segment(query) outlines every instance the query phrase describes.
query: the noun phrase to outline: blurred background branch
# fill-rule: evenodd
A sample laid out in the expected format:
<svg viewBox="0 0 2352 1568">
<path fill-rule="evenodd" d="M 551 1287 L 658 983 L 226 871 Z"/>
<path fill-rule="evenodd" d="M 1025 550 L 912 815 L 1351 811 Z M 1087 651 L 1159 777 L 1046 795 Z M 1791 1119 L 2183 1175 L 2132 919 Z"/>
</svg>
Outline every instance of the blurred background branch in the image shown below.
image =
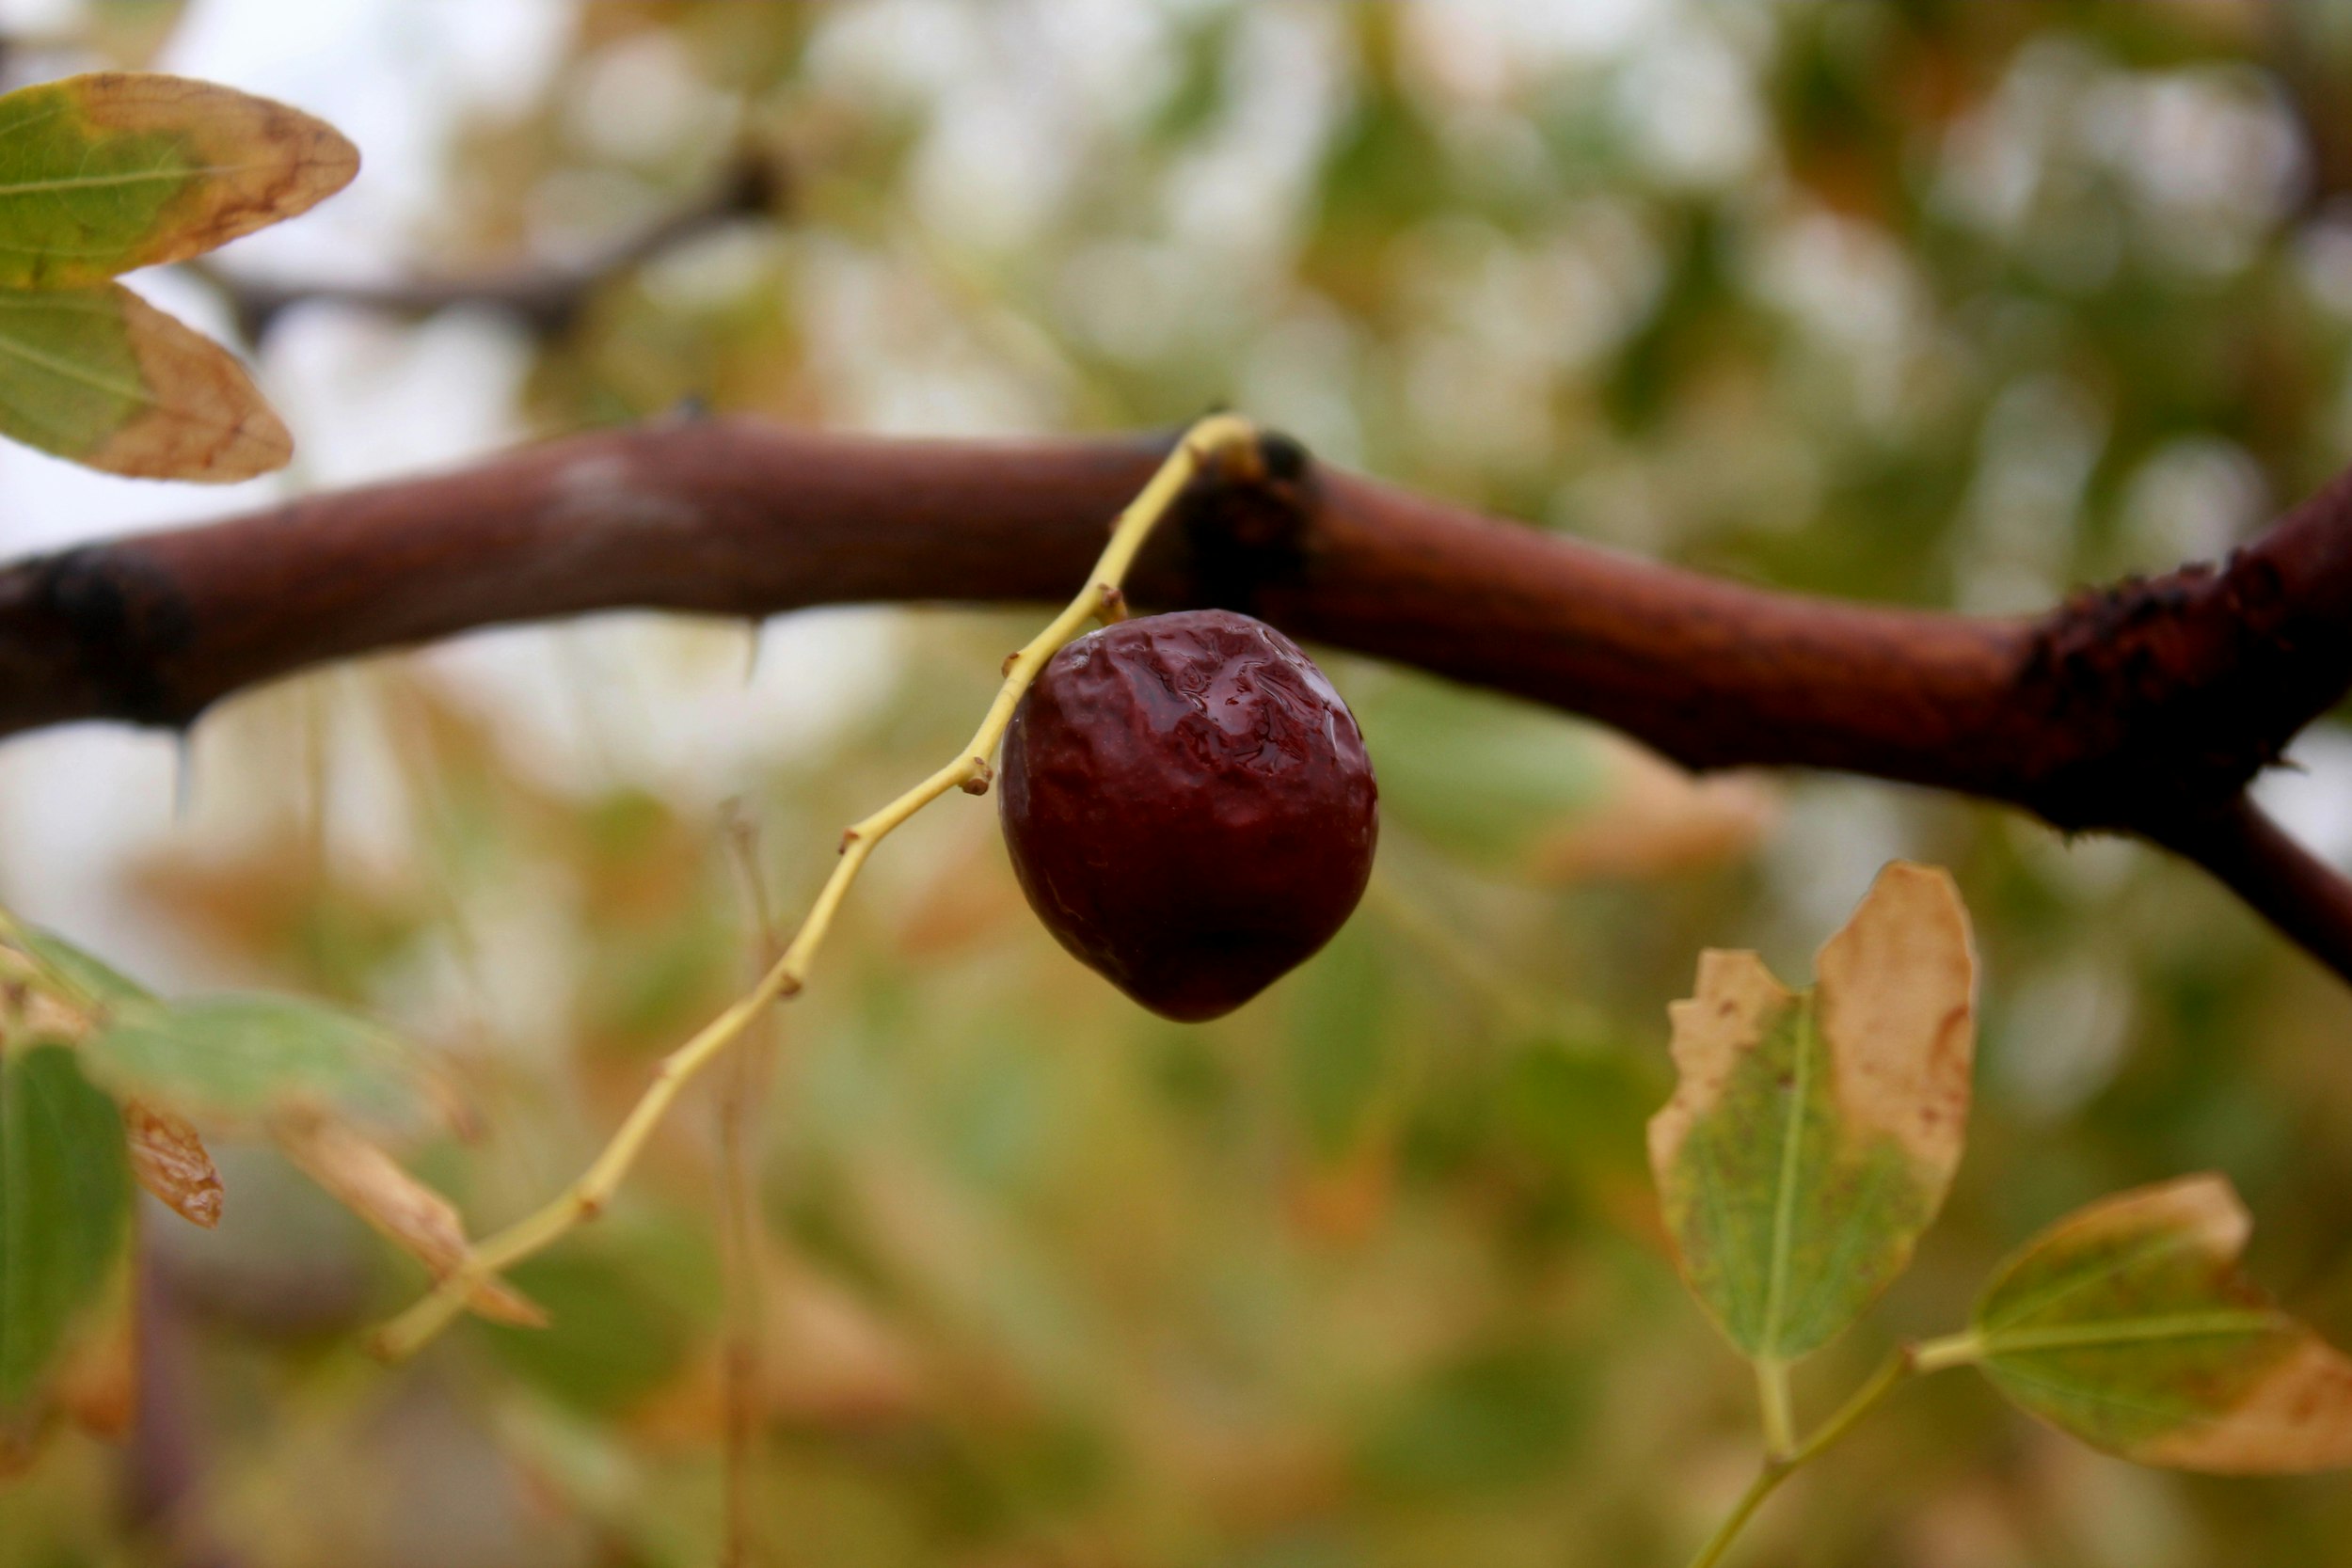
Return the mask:
<svg viewBox="0 0 2352 1568">
<path fill-rule="evenodd" d="M 290 308 L 307 304 L 339 306 L 416 319 L 462 306 L 506 312 L 544 340 L 568 332 L 597 290 L 728 222 L 781 218 L 789 189 L 784 164 L 771 152 L 747 150 L 739 153 L 706 195 L 585 259 L 569 263 L 533 262 L 461 277 L 422 277 L 385 284 L 278 280 L 248 276 L 208 259 L 188 269 L 217 287 L 228 299 L 245 339 L 258 345 Z"/>
</svg>

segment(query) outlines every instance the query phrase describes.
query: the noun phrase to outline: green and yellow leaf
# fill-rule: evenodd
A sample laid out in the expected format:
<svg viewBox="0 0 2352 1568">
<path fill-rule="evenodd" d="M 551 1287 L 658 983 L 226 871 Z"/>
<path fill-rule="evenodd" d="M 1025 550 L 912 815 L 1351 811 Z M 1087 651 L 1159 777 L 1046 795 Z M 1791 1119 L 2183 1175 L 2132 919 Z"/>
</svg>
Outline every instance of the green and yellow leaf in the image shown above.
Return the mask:
<svg viewBox="0 0 2352 1568">
<path fill-rule="evenodd" d="M 446 1198 L 405 1170 L 390 1155 L 350 1126 L 331 1117 L 294 1111 L 273 1119 L 272 1133 L 282 1152 L 298 1168 L 396 1245 L 422 1263 L 437 1282 L 455 1270 L 467 1257 L 469 1245 L 457 1211 Z M 474 1291 L 469 1305 L 485 1318 L 507 1324 L 534 1327 L 546 1324 L 546 1314 L 519 1293 L 494 1280 Z"/>
<path fill-rule="evenodd" d="M 227 483 L 254 477 L 284 466 L 293 450 L 289 433 L 230 353 L 113 283 L 49 293 L 0 290 L 0 435 L 94 468 L 128 476 Z"/>
<path fill-rule="evenodd" d="M 708 1314 L 719 1294 L 717 1265 L 689 1227 L 660 1227 L 624 1222 L 619 1229 L 600 1229 L 592 1243 L 541 1255 L 515 1266 L 510 1277 L 548 1313 L 548 1327 L 530 1332 L 491 1324 L 481 1329 L 485 1341 L 508 1370 L 572 1409 L 610 1416 L 646 1402 L 686 1372 L 713 1327 Z"/>
<path fill-rule="evenodd" d="M 17 1413 L 44 1382 L 85 1315 L 100 1306 L 127 1236 L 133 1193 L 120 1122 L 113 1102 L 82 1076 L 72 1050 L 45 1044 L 0 1057 L 0 1414 Z"/>
<path fill-rule="evenodd" d="M 121 1098 L 141 1100 L 202 1123 L 260 1128 L 284 1113 L 305 1109 L 326 1111 L 370 1125 L 406 1130 L 440 1121 L 444 1105 L 427 1062 L 405 1042 L 363 1018 L 309 1000 L 278 995 L 229 993 L 119 1008 L 112 1022 L 84 1043 L 83 1054 L 92 1076 Z"/>
<path fill-rule="evenodd" d="M 1972 1328 L 1983 1370 L 2004 1395 L 2030 1413 L 2102 1449 L 2148 1465 L 2232 1473 L 2299 1472 L 2352 1465 L 2352 1361 L 2279 1307 L 2237 1266 L 2250 1227 L 2248 1214 L 2225 1178 L 2204 1174 L 2128 1193 L 2086 1208 L 2035 1238 L 2000 1270 L 1978 1304 Z"/>
<path fill-rule="evenodd" d="M 1966 913 L 1947 872 L 1898 862 L 1885 868 L 1848 924 L 1821 948 L 1812 991 L 1790 991 L 1750 952 L 1707 951 L 1700 959 L 1695 995 L 1670 1006 L 1678 1088 L 1649 1124 L 1649 1158 L 1684 1278 L 1735 1345 L 1756 1361 L 1788 1362 L 1815 1350 L 1849 1325 L 1906 1266 L 1916 1239 L 1938 1212 L 1962 1152 L 1971 1092 L 1975 969 Z"/>
<path fill-rule="evenodd" d="M 152 993 L 96 957 L 47 930 L 16 925 L 1 945 L 24 956 L 32 964 L 31 983 L 36 987 L 64 993 L 63 999 L 77 1004 L 83 1011 L 152 1000 Z"/>
<path fill-rule="evenodd" d="M 38 1044 L 76 1045 L 98 1026 L 113 998 L 146 996 L 144 991 L 100 961 L 59 939 L 20 924 L 0 911 L 0 1047 L 20 1049 Z"/>
<path fill-rule="evenodd" d="M 95 1307 L 86 1314 L 86 1323 L 60 1360 L 47 1388 L 51 1405 L 80 1431 L 109 1440 L 120 1440 L 130 1430 L 136 1415 L 139 1387 L 136 1303 L 133 1270 L 127 1266 L 113 1271 Z"/>
<path fill-rule="evenodd" d="M 102 72 L 46 83 L 0 95 L 0 288 L 46 290 L 87 288 L 135 268 L 181 261 L 305 211 L 348 183 L 359 167 L 357 150 L 329 125 L 288 106 L 213 84 L 162 74 Z"/>
</svg>

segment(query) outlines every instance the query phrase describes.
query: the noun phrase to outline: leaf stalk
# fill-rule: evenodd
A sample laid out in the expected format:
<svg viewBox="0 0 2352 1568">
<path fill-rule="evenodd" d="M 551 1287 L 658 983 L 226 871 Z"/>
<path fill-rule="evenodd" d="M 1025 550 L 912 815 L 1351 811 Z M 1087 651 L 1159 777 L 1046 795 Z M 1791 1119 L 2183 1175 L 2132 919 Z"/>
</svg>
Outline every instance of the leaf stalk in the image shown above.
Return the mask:
<svg viewBox="0 0 2352 1568">
<path fill-rule="evenodd" d="M 1783 1450 L 1774 1449 L 1768 1434 L 1768 1451 L 1756 1473 L 1728 1513 L 1692 1560 L 1689 1568 L 1715 1568 L 1758 1508 L 1787 1478 L 1834 1446 L 1912 1378 L 1974 1361 L 1979 1351 L 1973 1335 L 1962 1334 L 1922 1343 L 1900 1345 L 1851 1396 L 1805 1438 Z M 1786 1364 L 1757 1363 L 1760 1381 L 1768 1365 L 1778 1365 L 1785 1397 Z"/>
</svg>

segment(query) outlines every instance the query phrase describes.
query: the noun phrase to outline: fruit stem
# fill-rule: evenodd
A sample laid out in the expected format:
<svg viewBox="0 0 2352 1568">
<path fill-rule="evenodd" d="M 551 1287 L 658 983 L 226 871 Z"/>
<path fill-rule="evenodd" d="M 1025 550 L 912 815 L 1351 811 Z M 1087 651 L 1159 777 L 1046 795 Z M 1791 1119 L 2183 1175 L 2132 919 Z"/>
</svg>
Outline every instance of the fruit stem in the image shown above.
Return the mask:
<svg viewBox="0 0 2352 1568">
<path fill-rule="evenodd" d="M 797 992 L 851 884 L 877 844 L 923 807 L 951 790 L 984 791 L 990 777 L 989 762 L 1020 700 L 1048 660 L 1096 617 L 1123 611 L 1123 578 L 1149 536 L 1196 478 L 1216 464 L 1235 461 L 1263 468 L 1258 430 L 1245 418 L 1218 413 L 1196 422 L 1114 523 L 1108 543 L 1079 594 L 1006 664 L 1002 683 L 972 738 L 950 762 L 844 832 L 840 856 L 792 941 L 754 987 L 667 1057 L 600 1154 L 580 1177 L 548 1204 L 482 1242 L 427 1294 L 371 1337 L 370 1349 L 389 1360 L 410 1356 L 451 1323 L 479 1289 L 505 1269 L 551 1244 L 603 1211 L 687 1085 L 741 1037 L 770 1005 Z"/>
</svg>

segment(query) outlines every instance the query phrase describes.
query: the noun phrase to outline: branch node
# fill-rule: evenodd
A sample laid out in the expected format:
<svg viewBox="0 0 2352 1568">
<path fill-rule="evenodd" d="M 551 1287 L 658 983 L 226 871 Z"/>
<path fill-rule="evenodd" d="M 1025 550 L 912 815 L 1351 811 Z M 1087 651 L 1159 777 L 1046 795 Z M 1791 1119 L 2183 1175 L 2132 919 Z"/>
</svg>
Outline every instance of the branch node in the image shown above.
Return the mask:
<svg viewBox="0 0 2352 1568">
<path fill-rule="evenodd" d="M 1284 432 L 1266 430 L 1260 433 L 1257 443 L 1259 460 L 1265 477 L 1278 483 L 1295 484 L 1305 480 L 1311 457 L 1303 442 Z"/>
</svg>

